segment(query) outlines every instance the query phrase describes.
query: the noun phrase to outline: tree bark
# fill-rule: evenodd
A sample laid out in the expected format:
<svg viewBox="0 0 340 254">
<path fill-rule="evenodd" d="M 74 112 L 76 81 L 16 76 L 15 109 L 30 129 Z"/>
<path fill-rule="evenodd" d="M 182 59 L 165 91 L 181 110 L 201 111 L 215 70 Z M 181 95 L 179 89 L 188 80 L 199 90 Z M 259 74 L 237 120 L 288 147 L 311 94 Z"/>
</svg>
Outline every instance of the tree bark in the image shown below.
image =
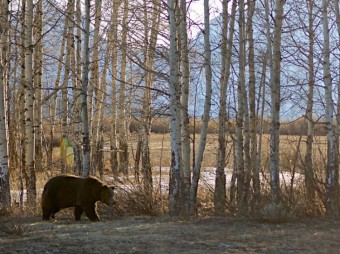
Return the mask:
<svg viewBox="0 0 340 254">
<path fill-rule="evenodd" d="M 33 0 L 27 0 L 26 16 L 25 37 L 25 91 L 25 104 L 26 116 L 25 114 L 26 122 L 25 136 L 26 156 L 25 155 L 26 160 L 25 169 L 26 175 L 27 201 L 30 206 L 35 207 L 36 197 L 36 187 L 35 164 L 34 156 L 35 152 L 35 148 L 34 141 L 35 143 L 34 128 L 34 106 L 35 88 L 33 82 L 33 70 L 32 57 L 33 53 L 32 34 L 33 10 Z"/>
<path fill-rule="evenodd" d="M 8 145 L 8 133 L 7 129 L 8 125 L 6 114 L 8 108 L 6 104 L 6 85 L 7 81 L 6 78 L 6 74 L 8 70 L 8 61 L 7 57 L 8 43 L 8 16 L 9 12 L 8 7 L 8 2 L 3 0 L 0 4 L 1 9 L 0 13 L 1 17 L 0 24 L 0 214 L 8 213 L 10 211 L 11 203 L 10 191 L 9 174 L 9 168 Z"/>
<path fill-rule="evenodd" d="M 309 45 L 308 64 L 308 74 L 309 78 L 308 85 L 307 104 L 306 115 L 308 130 L 306 145 L 305 166 L 305 181 L 307 200 L 309 202 L 311 210 L 314 210 L 315 197 L 314 178 L 313 160 L 312 153 L 314 133 L 313 109 L 314 93 L 314 85 L 315 81 L 314 72 L 314 62 L 313 64 L 314 56 L 314 40 L 313 13 L 314 1 L 310 0 L 307 3 L 309 23 L 308 28 Z"/>
<path fill-rule="evenodd" d="M 273 49 L 273 53 L 272 58 L 273 68 L 272 72 L 273 74 L 270 85 L 271 89 L 271 119 L 270 142 L 270 163 L 271 181 L 271 185 L 272 203 L 279 203 L 280 195 L 279 170 L 279 156 L 280 132 L 279 134 L 280 126 L 280 110 L 281 98 L 280 93 L 281 57 L 281 40 L 283 17 L 283 8 L 285 1 L 283 0 L 277 0 L 275 10 L 275 25 L 274 30 Z"/>
<path fill-rule="evenodd" d="M 178 76 L 178 55 L 176 38 L 177 30 L 175 14 L 175 7 L 178 6 L 176 0 L 168 0 L 168 8 L 170 28 L 170 43 L 169 54 L 170 76 L 169 84 L 170 96 L 169 106 L 170 110 L 170 131 L 171 153 L 170 184 L 169 182 L 169 212 L 171 216 L 179 215 L 180 211 L 180 186 L 181 178 L 180 180 L 181 154 L 181 145 L 180 122 L 180 105 L 179 94 L 180 86 Z"/>
<path fill-rule="evenodd" d="M 82 75 L 82 84 L 81 99 L 82 97 L 81 106 L 82 123 L 83 151 L 82 177 L 87 177 L 90 173 L 90 144 L 89 133 L 88 110 L 87 98 L 88 94 L 88 86 L 89 56 L 89 40 L 90 32 L 89 28 L 90 18 L 90 7 L 91 5 L 90 0 L 85 0 L 85 23 L 84 38 L 83 55 L 82 66 L 83 64 Z"/>
<path fill-rule="evenodd" d="M 339 214 L 338 187 L 338 169 L 336 161 L 336 157 L 338 153 L 338 150 L 336 146 L 336 140 L 335 133 L 333 125 L 333 114 L 332 87 L 331 81 L 330 62 L 330 41 L 328 16 L 328 12 L 329 0 L 322 0 L 322 13 L 323 35 L 324 40 L 323 51 L 323 76 L 325 88 L 325 100 L 326 102 L 325 115 L 327 131 L 327 145 L 328 149 L 327 154 L 326 186 L 326 214 L 331 217 L 335 216 Z"/>
</svg>

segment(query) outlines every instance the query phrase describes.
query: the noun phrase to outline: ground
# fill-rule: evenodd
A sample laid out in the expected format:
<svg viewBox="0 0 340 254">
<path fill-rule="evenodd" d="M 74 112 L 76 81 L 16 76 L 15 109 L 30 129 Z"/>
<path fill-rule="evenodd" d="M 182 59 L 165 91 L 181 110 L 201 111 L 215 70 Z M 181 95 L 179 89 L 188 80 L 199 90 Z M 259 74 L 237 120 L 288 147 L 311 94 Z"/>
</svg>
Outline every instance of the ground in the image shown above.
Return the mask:
<svg viewBox="0 0 340 254">
<path fill-rule="evenodd" d="M 153 217 L 103 217 L 102 221 L 97 223 L 91 222 L 84 218 L 77 223 L 69 217 L 61 215 L 53 222 L 42 221 L 40 217 L 34 216 L 21 218 L 17 217 L 0 217 L 0 228 L 12 229 L 12 233 L 0 231 L 0 253 L 117 253 L 190 253 L 194 254 L 209 253 L 340 253 L 340 219 L 301 219 L 279 224 L 275 224 L 247 218 L 223 217 L 210 217 L 190 219 L 172 218 L 167 216 Z"/>
</svg>

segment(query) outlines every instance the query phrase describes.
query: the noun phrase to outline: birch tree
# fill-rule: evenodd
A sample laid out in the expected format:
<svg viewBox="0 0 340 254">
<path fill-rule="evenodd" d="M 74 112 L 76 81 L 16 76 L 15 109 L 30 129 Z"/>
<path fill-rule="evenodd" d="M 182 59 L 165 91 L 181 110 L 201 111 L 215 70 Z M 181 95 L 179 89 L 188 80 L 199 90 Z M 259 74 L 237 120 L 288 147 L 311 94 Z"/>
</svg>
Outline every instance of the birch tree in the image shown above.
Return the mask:
<svg viewBox="0 0 340 254">
<path fill-rule="evenodd" d="M 275 13 L 273 46 L 272 61 L 272 77 L 270 81 L 271 97 L 271 116 L 270 139 L 270 162 L 271 184 L 272 202 L 276 204 L 279 203 L 280 195 L 279 172 L 279 156 L 280 132 L 279 134 L 280 126 L 280 109 L 281 101 L 280 90 L 281 82 L 280 84 L 281 72 L 281 40 L 283 17 L 283 12 L 285 0 L 276 0 L 275 5 Z M 268 7 L 268 0 L 266 2 Z"/>
<path fill-rule="evenodd" d="M 34 63 L 34 84 L 36 88 L 35 101 L 34 119 L 35 137 L 35 165 L 36 171 L 41 172 L 42 168 L 42 164 L 43 156 L 42 149 L 43 145 L 42 140 L 42 70 L 43 64 L 42 60 L 43 42 L 42 34 L 43 28 L 43 9 L 42 11 L 43 6 L 42 1 L 38 1 L 37 6 L 34 23 L 34 34 L 35 40 Z"/>
<path fill-rule="evenodd" d="M 66 51 L 65 62 L 64 75 L 62 87 L 61 91 L 62 95 L 61 104 L 61 110 L 62 118 L 61 122 L 62 132 L 62 137 L 60 149 L 61 151 L 62 162 L 61 174 L 65 174 L 67 170 L 67 150 L 69 139 L 69 127 L 70 129 L 68 117 L 69 113 L 69 100 L 68 91 L 71 67 L 72 52 L 74 37 L 73 39 L 74 29 L 73 23 L 74 21 L 74 0 L 69 0 L 67 6 L 67 14 L 66 19 L 68 19 L 67 35 L 66 46 Z"/>
<path fill-rule="evenodd" d="M 127 58 L 127 46 L 128 24 L 128 0 L 123 0 L 123 11 L 121 47 L 120 48 L 121 52 L 120 71 L 119 94 L 119 100 L 118 108 L 119 110 L 118 125 L 119 155 L 119 165 L 120 171 L 127 175 L 128 171 L 128 147 L 127 140 L 126 117 L 126 80 Z"/>
<path fill-rule="evenodd" d="M 89 125 L 91 130 L 90 135 L 90 143 L 93 144 L 92 155 L 92 163 L 91 164 L 92 174 L 96 174 L 95 173 L 96 166 L 92 164 L 97 163 L 95 159 L 98 153 L 97 146 L 100 144 L 96 143 L 99 141 L 96 138 L 97 128 L 96 130 L 97 124 L 96 119 L 98 119 L 99 110 L 98 109 L 99 104 L 101 104 L 100 97 L 100 93 L 101 85 L 99 82 L 99 65 L 100 61 L 99 54 L 99 47 L 100 37 L 99 35 L 101 22 L 102 8 L 102 0 L 95 0 L 95 9 L 94 11 L 95 15 L 94 20 L 95 18 L 92 53 L 91 70 L 90 69 L 91 74 L 88 94 L 89 94 L 88 98 L 89 114 Z"/>
<path fill-rule="evenodd" d="M 34 132 L 34 104 L 35 90 L 33 82 L 33 70 L 32 57 L 33 53 L 32 34 L 33 12 L 33 0 L 27 0 L 26 12 L 25 41 L 25 105 L 25 124 L 26 122 L 25 131 L 25 144 L 26 150 L 25 163 L 25 167 L 27 194 L 27 201 L 29 205 L 35 206 L 36 196 L 36 185 L 34 151 L 35 146 L 34 143 L 35 139 Z"/>
<path fill-rule="evenodd" d="M 88 112 L 87 98 L 88 94 L 88 86 L 89 56 L 89 52 L 90 22 L 90 12 L 91 0 L 85 0 L 85 24 L 84 35 L 83 54 L 82 67 L 83 65 L 82 74 L 82 80 L 81 103 L 81 107 L 82 125 L 83 149 L 83 153 L 82 176 L 84 177 L 89 176 L 90 172 L 90 144 L 89 135 Z"/>
<path fill-rule="evenodd" d="M 323 48 L 323 78 L 325 90 L 325 102 L 326 100 L 325 109 L 325 116 L 327 131 L 327 149 L 328 147 L 327 156 L 326 185 L 326 214 L 329 216 L 333 216 L 338 215 L 339 211 L 338 206 L 339 206 L 338 197 L 338 169 L 336 163 L 336 157 L 338 153 L 336 145 L 336 141 L 335 134 L 333 126 L 333 111 L 332 88 L 330 66 L 330 41 L 328 16 L 329 0 L 322 0 L 322 14 L 323 36 L 324 41 Z"/>
<path fill-rule="evenodd" d="M 237 179 L 237 196 L 238 206 L 240 209 L 240 213 L 244 212 L 244 190 L 245 174 L 244 170 L 245 166 L 244 161 L 244 145 L 243 132 L 244 128 L 245 108 L 245 65 L 244 30 L 244 1 L 240 0 L 239 3 L 239 66 L 238 73 L 237 98 L 237 114 L 236 119 L 235 142 L 235 167 Z"/>
<path fill-rule="evenodd" d="M 232 6 L 229 25 L 229 29 L 228 34 L 226 33 L 228 24 L 228 0 L 223 0 L 223 10 L 222 41 L 221 45 L 222 57 L 221 73 L 220 84 L 220 94 L 219 123 L 218 144 L 217 163 L 215 183 L 214 199 L 215 213 L 217 215 L 223 215 L 225 211 L 226 203 L 226 176 L 225 172 L 226 156 L 226 122 L 227 114 L 226 110 L 227 90 L 230 73 L 232 51 L 233 43 L 235 20 L 237 1 L 232 1 Z"/>
<path fill-rule="evenodd" d="M 260 166 L 257 162 L 257 125 L 256 104 L 255 65 L 255 54 L 253 32 L 253 16 L 255 9 L 255 0 L 248 2 L 248 8 L 247 31 L 247 39 L 249 51 L 248 52 L 249 76 L 249 97 L 250 125 L 250 140 L 251 144 L 250 151 L 250 162 L 249 169 L 252 176 L 254 191 L 254 199 L 255 209 L 259 204 L 260 193 L 260 189 L 259 168 Z M 246 182 L 246 189 L 248 193 L 250 186 L 250 176 L 246 176 L 249 181 Z"/>
<path fill-rule="evenodd" d="M 188 47 L 187 22 L 187 4 L 185 0 L 180 0 L 179 17 L 180 22 L 179 27 L 179 32 L 180 46 L 179 51 L 180 49 L 181 77 L 181 128 L 182 152 L 181 156 L 182 160 L 181 170 L 180 174 L 181 178 L 181 200 L 182 204 L 181 215 L 187 215 L 190 213 L 189 208 L 189 203 L 191 180 L 191 171 L 190 154 L 191 156 L 190 147 L 189 118 L 188 108 L 189 100 L 190 78 L 189 50 Z"/>
<path fill-rule="evenodd" d="M 314 87 L 315 80 L 314 73 L 314 35 L 314 22 L 313 18 L 314 0 L 307 0 L 308 18 L 308 37 L 309 41 L 308 58 L 308 87 L 307 102 L 306 117 L 308 129 L 306 145 L 305 165 L 305 183 L 306 189 L 307 199 L 313 207 L 315 199 L 314 177 L 313 160 L 312 153 L 314 133 L 313 109 Z"/>
<path fill-rule="evenodd" d="M 117 89 L 116 84 L 118 64 L 118 45 L 117 41 L 118 31 L 118 12 L 121 1 L 117 0 L 113 0 L 112 17 L 112 38 L 111 36 L 112 43 L 112 61 L 111 65 L 112 81 L 112 95 L 111 118 L 111 124 L 110 141 L 110 145 L 111 155 L 110 157 L 111 169 L 114 176 L 116 175 L 118 170 L 117 145 L 116 133 L 117 127 L 116 128 L 117 114 L 117 93 L 116 95 Z"/>
<path fill-rule="evenodd" d="M 212 90 L 212 79 L 211 58 L 210 35 L 210 23 L 209 18 L 210 14 L 209 7 L 209 0 L 204 0 L 204 56 L 205 78 L 205 95 L 204 110 L 203 114 L 199 145 L 193 170 L 192 181 L 190 192 L 189 208 L 190 214 L 194 214 L 196 207 L 197 192 L 198 188 L 198 183 L 200 176 L 201 167 L 206 143 L 208 128 L 208 123 L 210 119 L 211 98 Z"/>
<path fill-rule="evenodd" d="M 179 215 L 180 211 L 180 181 L 181 153 L 180 116 L 180 102 L 179 97 L 180 87 L 178 75 L 178 55 L 176 39 L 177 30 L 176 23 L 175 12 L 176 12 L 175 8 L 177 5 L 177 1 L 173 0 L 168 0 L 168 12 L 169 16 L 170 36 L 169 61 L 170 73 L 169 82 L 170 100 L 169 98 L 170 121 L 170 132 L 171 154 L 170 182 L 169 191 L 169 211 L 170 215 Z"/>
<path fill-rule="evenodd" d="M 152 2 L 153 10 L 151 17 L 151 25 L 150 29 L 148 23 L 150 19 L 147 10 L 147 1 L 144 1 L 144 39 L 145 43 L 144 48 L 144 64 L 145 68 L 144 72 L 145 80 L 145 88 L 143 93 L 142 104 L 142 137 L 141 141 L 142 165 L 142 171 L 144 182 L 144 188 L 147 194 L 151 194 L 152 186 L 152 176 L 150 156 L 150 150 L 149 145 L 150 139 L 151 119 L 152 121 L 151 108 L 151 92 L 152 84 L 154 80 L 154 76 L 152 72 L 149 71 L 154 69 L 155 54 L 157 39 L 159 31 L 160 15 L 160 0 L 156 0 Z"/>
<path fill-rule="evenodd" d="M 5 100 L 6 92 L 5 94 L 7 84 L 6 77 L 6 73 L 8 70 L 7 66 L 8 64 L 7 54 L 8 44 L 8 16 L 9 12 L 8 7 L 8 1 L 0 1 L 1 10 L 0 33 L 0 213 L 5 213 L 9 211 L 11 204 L 9 176 L 8 137 L 7 129 L 6 112 L 6 98 Z"/>
</svg>

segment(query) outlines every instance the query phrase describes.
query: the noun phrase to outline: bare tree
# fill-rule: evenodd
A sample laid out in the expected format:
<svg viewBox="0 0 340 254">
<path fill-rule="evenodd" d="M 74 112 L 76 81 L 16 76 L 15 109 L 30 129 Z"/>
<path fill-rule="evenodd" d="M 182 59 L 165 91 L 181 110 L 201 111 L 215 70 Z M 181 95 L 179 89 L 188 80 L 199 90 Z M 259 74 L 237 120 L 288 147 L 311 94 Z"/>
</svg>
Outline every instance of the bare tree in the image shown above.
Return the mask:
<svg viewBox="0 0 340 254">
<path fill-rule="evenodd" d="M 118 64 L 118 45 L 117 41 L 118 31 L 118 12 L 121 1 L 115 0 L 113 1 L 112 16 L 112 37 L 110 38 L 112 41 L 111 46 L 112 44 L 112 62 L 111 66 L 112 80 L 112 95 L 111 118 L 111 123 L 110 144 L 111 156 L 110 160 L 111 164 L 111 169 L 114 176 L 117 174 L 118 170 L 117 146 L 116 133 L 117 129 L 116 125 L 117 117 L 117 93 L 116 95 L 117 89 L 116 84 Z"/>
<path fill-rule="evenodd" d="M 244 27 L 245 23 L 244 14 L 244 1 L 240 0 L 239 3 L 239 55 L 239 61 L 237 93 L 237 114 L 236 119 L 235 142 L 235 167 L 237 179 L 237 195 L 238 207 L 240 208 L 240 212 L 243 213 L 244 211 L 244 187 L 245 178 L 244 149 L 244 141 L 243 132 L 244 128 L 245 108 L 245 77 L 245 50 L 244 45 L 245 41 L 244 38 L 245 34 Z"/>
<path fill-rule="evenodd" d="M 257 126 L 256 103 L 256 92 L 255 69 L 255 59 L 253 31 L 253 16 L 255 8 L 255 0 L 248 2 L 247 32 L 247 37 L 249 52 L 248 51 L 249 74 L 249 105 L 250 117 L 249 115 L 250 125 L 250 141 L 251 145 L 250 150 L 250 162 L 249 169 L 252 177 L 250 175 L 245 178 L 250 180 L 246 182 L 246 191 L 249 192 L 250 187 L 250 183 L 251 177 L 253 181 L 254 193 L 254 204 L 256 209 L 259 204 L 260 192 L 260 187 L 259 168 L 260 166 L 257 162 Z"/>
<path fill-rule="evenodd" d="M 215 184 L 214 199 L 215 213 L 218 215 L 223 215 L 225 211 L 226 203 L 226 177 L 225 173 L 226 155 L 226 122 L 227 116 L 226 107 L 227 87 L 229 79 L 230 73 L 231 62 L 233 42 L 235 21 L 236 9 L 237 5 L 237 1 L 233 1 L 230 19 L 228 37 L 226 32 L 228 24 L 228 1 L 225 0 L 223 3 L 223 11 L 222 40 L 221 48 L 222 54 L 221 76 L 220 81 L 220 97 L 219 120 L 219 125 L 218 144 L 219 144 L 217 156 L 217 164 Z"/>
<path fill-rule="evenodd" d="M 8 1 L 0 1 L 1 12 L 0 13 L 0 79 L 0 213 L 8 212 L 11 206 L 10 190 L 9 175 L 9 168 L 8 145 L 7 121 L 6 112 L 7 107 L 6 103 L 6 88 L 7 86 L 6 73 L 8 70 L 8 61 L 7 57 L 8 43 L 8 16 L 9 12 L 8 7 Z"/>
<path fill-rule="evenodd" d="M 150 195 L 152 194 L 152 174 L 150 156 L 150 150 L 149 146 L 150 138 L 150 133 L 152 116 L 151 111 L 151 90 L 154 79 L 154 74 L 149 70 L 153 70 L 154 66 L 156 47 L 157 39 L 159 31 L 160 15 L 160 2 L 161 1 L 157 0 L 152 1 L 153 11 L 151 15 L 151 27 L 149 27 L 148 23 L 150 19 L 148 14 L 147 7 L 147 1 L 144 1 L 144 60 L 144 64 L 145 68 L 144 72 L 145 80 L 145 88 L 143 93 L 142 104 L 142 124 L 141 143 L 142 165 L 142 169 L 144 188 L 146 192 Z"/>
<path fill-rule="evenodd" d="M 208 125 L 210 118 L 211 99 L 212 89 L 212 75 L 211 58 L 210 35 L 210 23 L 209 18 L 210 14 L 209 5 L 209 0 L 204 0 L 204 56 L 205 78 L 205 95 L 204 110 L 203 114 L 199 145 L 193 170 L 192 182 L 190 192 L 189 208 L 190 214 L 193 215 L 196 209 L 197 194 L 198 186 L 198 182 L 200 178 L 200 174 L 203 156 L 205 149 L 206 142 L 208 129 Z"/>
<path fill-rule="evenodd" d="M 34 106 L 35 88 L 33 82 L 33 63 L 32 59 L 33 51 L 32 34 L 33 12 L 33 0 L 27 0 L 26 12 L 25 41 L 25 105 L 26 112 L 25 117 L 25 141 L 26 153 L 25 160 L 26 158 L 25 169 L 26 177 L 27 197 L 27 201 L 29 205 L 35 206 L 36 198 L 36 182 L 35 169 L 34 150 L 35 146 L 34 143 L 35 139 L 34 134 Z"/>
<path fill-rule="evenodd" d="M 89 45 L 90 27 L 89 22 L 90 24 L 90 7 L 91 5 L 90 0 L 85 0 L 85 23 L 84 38 L 83 55 L 82 66 L 83 64 L 82 75 L 81 108 L 82 121 L 83 151 L 83 159 L 82 176 L 89 176 L 90 172 L 90 144 L 89 135 L 88 112 L 87 98 L 88 94 L 88 86 L 89 56 Z"/>
<path fill-rule="evenodd" d="M 128 15 L 129 11 L 128 6 L 128 0 L 123 0 L 123 10 L 122 31 L 121 46 L 120 48 L 121 52 L 120 71 L 119 94 L 119 105 L 118 103 L 119 115 L 117 124 L 118 126 L 119 154 L 119 165 L 120 171 L 127 175 L 128 171 L 128 150 L 127 137 L 126 114 L 126 80 L 127 58 L 127 46 L 128 24 Z"/>
<path fill-rule="evenodd" d="M 308 73 L 309 78 L 308 85 L 307 106 L 306 113 L 306 117 L 308 129 L 307 139 L 306 143 L 305 168 L 305 181 L 307 198 L 311 205 L 312 209 L 314 209 L 315 194 L 314 181 L 313 157 L 312 154 L 314 131 L 313 110 L 314 92 L 315 75 L 314 74 L 314 35 L 315 37 L 313 24 L 314 22 L 313 18 L 314 2 L 313 0 L 307 0 L 308 16 L 308 37 L 309 35 Z"/>
<path fill-rule="evenodd" d="M 181 155 L 182 161 L 180 176 L 181 174 L 181 200 L 182 204 L 181 215 L 187 215 L 190 213 L 189 208 L 189 203 L 191 180 L 191 168 L 190 157 L 191 153 L 190 148 L 189 116 L 188 109 L 189 98 L 190 80 L 190 74 L 189 51 L 188 45 L 187 22 L 187 1 L 182 0 L 180 1 L 179 16 L 180 23 L 179 26 L 179 32 L 178 34 L 180 42 L 179 43 L 180 59 L 181 67 L 180 65 L 181 73 L 181 131 L 182 153 Z"/>
<path fill-rule="evenodd" d="M 43 65 L 42 58 L 43 43 L 42 39 L 43 23 L 43 9 L 42 11 L 43 6 L 42 1 L 38 1 L 35 15 L 34 24 L 34 29 L 33 31 L 35 40 L 34 63 L 34 82 L 36 94 L 35 95 L 34 127 L 35 129 L 35 165 L 36 171 L 41 172 L 42 168 L 42 162 L 43 158 L 42 149 L 43 145 L 42 140 L 42 69 Z"/>
<path fill-rule="evenodd" d="M 281 40 L 283 17 L 283 13 L 285 0 L 276 0 L 275 5 L 275 22 L 273 43 L 272 64 L 272 77 L 270 81 L 271 95 L 271 119 L 270 142 L 270 167 L 271 177 L 272 203 L 278 203 L 280 198 L 279 170 L 279 150 L 280 136 L 279 132 L 280 126 L 280 112 L 281 98 L 280 93 L 281 85 L 280 81 L 281 75 Z M 268 4 L 268 0 L 266 0 L 267 6 Z"/>
<path fill-rule="evenodd" d="M 322 0 L 322 13 L 323 35 L 324 40 L 323 51 L 323 79 L 325 87 L 325 96 L 326 102 L 325 107 L 325 117 L 327 126 L 327 144 L 328 150 L 327 154 L 326 187 L 326 211 L 327 215 L 332 216 L 338 215 L 339 211 L 338 192 L 338 170 L 336 161 L 336 157 L 338 153 L 336 143 L 335 132 L 333 126 L 333 112 L 332 89 L 330 66 L 330 41 L 328 16 L 329 0 Z"/>
<path fill-rule="evenodd" d="M 171 153 L 170 185 L 169 190 L 169 211 L 170 215 L 178 215 L 180 212 L 180 181 L 181 153 L 180 116 L 180 102 L 179 98 L 180 88 L 178 74 L 178 55 L 176 37 L 177 31 L 175 14 L 176 12 L 175 8 L 178 6 L 176 0 L 168 0 L 169 26 L 170 24 L 170 42 L 169 55 L 170 77 L 169 84 L 170 98 L 169 102 L 170 114 L 170 131 Z"/>
</svg>

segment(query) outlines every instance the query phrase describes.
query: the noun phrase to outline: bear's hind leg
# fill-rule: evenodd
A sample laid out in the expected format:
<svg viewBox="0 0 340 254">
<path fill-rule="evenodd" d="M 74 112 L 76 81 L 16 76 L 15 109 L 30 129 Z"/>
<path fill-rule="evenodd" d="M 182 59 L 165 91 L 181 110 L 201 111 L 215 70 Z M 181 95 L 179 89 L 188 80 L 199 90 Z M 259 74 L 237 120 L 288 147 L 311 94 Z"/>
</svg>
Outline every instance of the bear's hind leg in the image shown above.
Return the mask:
<svg viewBox="0 0 340 254">
<path fill-rule="evenodd" d="M 74 212 L 75 220 L 80 220 L 81 216 L 83 212 L 83 210 L 80 206 L 77 206 L 74 208 Z"/>
</svg>

